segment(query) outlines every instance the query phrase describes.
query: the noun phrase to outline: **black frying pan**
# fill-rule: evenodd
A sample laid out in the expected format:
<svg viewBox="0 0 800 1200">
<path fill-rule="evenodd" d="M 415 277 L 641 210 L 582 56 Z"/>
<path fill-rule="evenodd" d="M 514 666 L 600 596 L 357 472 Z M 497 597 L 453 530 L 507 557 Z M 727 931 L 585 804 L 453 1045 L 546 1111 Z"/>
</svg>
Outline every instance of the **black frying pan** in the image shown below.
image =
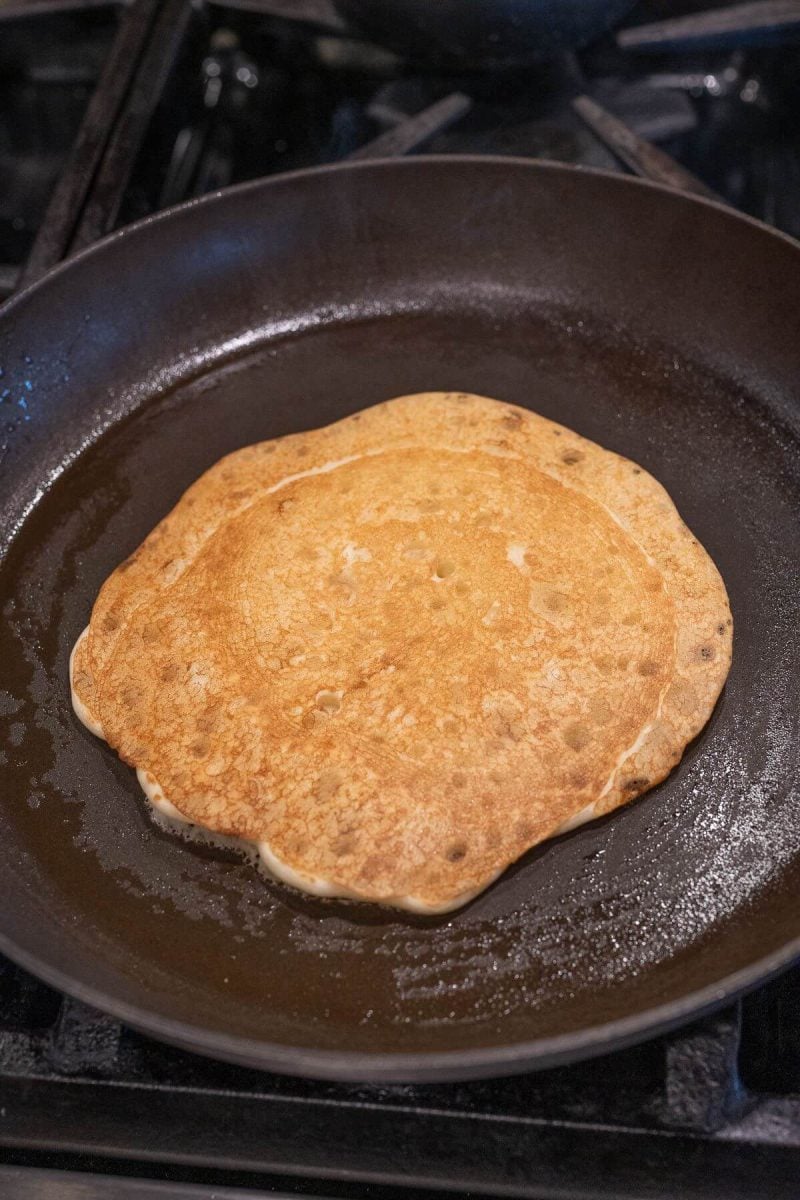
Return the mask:
<svg viewBox="0 0 800 1200">
<path fill-rule="evenodd" d="M 619 177 L 515 160 L 450 158 L 362 164 L 255 183 L 170 212 L 113 237 L 19 296 L 0 313 L 3 553 L 0 562 L 3 735 L 0 948 L 48 981 L 159 1037 L 208 1054 L 284 1071 L 339 1078 L 424 1080 L 507 1073 L 609 1050 L 708 1009 L 787 965 L 798 951 L 800 634 L 800 249 L 786 238 L 720 207 Z M 644 464 L 665 484 L 728 582 L 736 623 L 734 665 L 712 722 L 665 784 L 621 812 L 532 852 L 461 913 L 434 920 L 303 898 L 219 852 L 186 846 L 149 823 L 133 773 L 76 722 L 68 704 L 67 657 L 99 586 L 203 469 L 237 446 L 327 422 L 398 392 L 463 388 L 527 405 Z"/>
</svg>

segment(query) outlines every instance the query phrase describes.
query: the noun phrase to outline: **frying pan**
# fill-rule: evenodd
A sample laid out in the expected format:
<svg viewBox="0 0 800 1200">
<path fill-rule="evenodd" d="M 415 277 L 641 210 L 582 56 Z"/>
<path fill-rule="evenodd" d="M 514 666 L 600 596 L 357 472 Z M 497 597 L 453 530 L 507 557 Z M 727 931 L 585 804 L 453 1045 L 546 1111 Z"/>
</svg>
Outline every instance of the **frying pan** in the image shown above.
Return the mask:
<svg viewBox="0 0 800 1200">
<path fill-rule="evenodd" d="M 800 559 L 800 248 L 787 238 L 717 205 L 621 177 L 526 161 L 453 157 L 357 164 L 259 181 L 157 216 L 102 242 L 16 298 L 0 312 L 3 441 L 0 663 L 2 667 L 0 949 L 49 982 L 153 1035 L 200 1052 L 274 1070 L 341 1079 L 426 1080 L 505 1074 L 608 1051 L 713 1008 L 786 966 L 799 951 Z M 133 773 L 75 721 L 69 705 L 67 657 L 100 585 L 204 468 L 241 445 L 322 424 L 393 395 L 427 389 L 464 389 L 529 406 L 642 463 L 663 482 L 727 580 L 736 623 L 733 669 L 711 722 L 666 783 L 618 813 L 531 852 L 462 912 L 428 920 L 360 905 L 318 901 L 265 882 L 235 856 L 178 841 L 149 822 Z"/>
</svg>

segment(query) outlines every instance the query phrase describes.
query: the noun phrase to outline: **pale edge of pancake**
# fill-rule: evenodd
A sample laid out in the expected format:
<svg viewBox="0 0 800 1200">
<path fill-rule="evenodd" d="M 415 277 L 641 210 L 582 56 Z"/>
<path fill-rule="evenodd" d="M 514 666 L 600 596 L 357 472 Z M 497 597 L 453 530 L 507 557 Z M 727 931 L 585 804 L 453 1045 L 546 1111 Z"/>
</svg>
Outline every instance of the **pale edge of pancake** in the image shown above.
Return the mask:
<svg viewBox="0 0 800 1200">
<path fill-rule="evenodd" d="M 370 901 L 423 914 L 444 913 L 463 906 L 492 883 L 504 868 L 487 877 L 476 887 L 438 904 L 413 896 L 386 896 L 379 899 L 297 871 L 275 854 L 267 841 L 252 842 L 198 826 L 185 817 L 168 799 L 152 773 L 137 768 L 137 778 L 154 813 L 176 829 L 197 830 L 225 847 L 237 846 L 252 855 L 254 849 L 267 872 L 283 882 L 311 895 Z M 665 714 L 677 718 L 676 724 L 689 726 L 683 746 L 705 726 L 730 666 L 730 650 L 722 670 L 710 671 L 703 680 L 705 696 L 685 706 L 695 710 L 690 717 L 682 702 L 672 700 L 670 684 L 663 690 L 651 720 L 643 726 L 634 742 L 621 755 L 596 799 L 549 832 L 542 841 L 570 831 L 605 814 L 636 796 L 634 792 L 621 800 L 618 796 L 621 770 L 631 761 L 650 760 L 650 788 L 666 776 L 682 755 L 678 753 L 670 763 L 664 762 L 651 738 Z M 688 537 L 699 552 L 695 575 L 706 574 L 706 584 L 716 582 L 718 597 L 731 625 L 724 585 L 711 559 L 687 530 L 666 490 L 649 474 L 636 467 L 636 473 L 651 492 L 646 508 L 657 504 L 664 527 L 672 525 L 672 537 Z M 462 394 L 462 398 L 481 406 L 492 405 L 506 412 L 519 413 L 566 435 L 561 447 L 576 446 L 602 458 L 593 465 L 604 467 L 613 460 L 620 464 L 635 465 L 572 431 L 525 409 L 482 397 Z M 556 463 L 547 469 L 538 461 L 532 464 L 565 485 L 581 492 L 605 509 L 635 542 L 646 558 L 663 572 L 664 565 L 653 560 L 637 530 L 613 511 L 596 495 L 595 487 L 581 479 L 582 471 L 563 472 Z M 104 738 L 102 727 L 83 698 L 78 695 L 74 676 L 75 658 L 90 631 L 88 626 L 77 640 L 70 656 L 70 683 L 74 712 L 93 734 Z M 285 475 L 263 492 L 272 493 L 300 478 L 332 471 L 345 463 L 378 452 L 373 446 L 353 454 Z M 455 393 L 400 397 L 363 411 L 359 417 L 436 395 L 449 402 Z M 678 677 L 697 676 L 678 647 L 681 625 L 676 619 L 676 660 L 683 668 Z M 313 433 L 329 434 L 354 420 L 346 418 Z M 218 462 L 191 487 L 198 488 L 218 466 Z M 276 439 L 286 445 L 307 435 Z M 246 447 L 229 458 L 254 451 L 257 447 Z M 207 529 L 199 540 L 201 545 L 213 530 Z M 405 444 L 413 444 L 418 440 L 410 436 Z M 681 598 L 670 592 L 675 602 Z M 158 527 L 147 541 L 157 535 Z"/>
<path fill-rule="evenodd" d="M 363 896 L 354 891 L 340 888 L 326 880 L 300 873 L 280 858 L 267 841 L 251 842 L 245 839 L 228 835 L 218 835 L 189 821 L 167 798 L 152 773 L 140 768 L 136 770 L 137 779 L 150 806 L 164 821 L 167 828 L 202 828 L 206 839 L 226 848 L 238 848 L 245 852 L 255 851 L 262 867 L 274 878 L 298 890 L 315 896 L 356 900 L 364 900 Z M 443 904 L 432 904 L 413 896 L 393 896 L 381 902 L 390 906 L 413 912 L 432 915 L 449 912 L 463 906 L 486 888 L 494 880 L 489 880 L 486 884 L 463 893 Z M 69 670 L 72 701 L 74 712 L 83 725 L 99 738 L 105 739 L 102 727 L 79 697 L 75 688 L 73 675 L 76 652 L 90 630 L 87 625 L 77 640 L 70 655 Z M 596 818 L 594 801 L 554 830 L 550 837 L 570 831 Z M 610 788 L 620 763 L 618 763 L 603 794 Z M 620 759 L 627 757 L 633 751 L 627 751 Z"/>
<path fill-rule="evenodd" d="M 298 890 L 314 896 L 358 900 L 365 899 L 358 892 L 338 887 L 326 880 L 301 873 L 281 859 L 266 841 L 252 842 L 243 838 L 226 835 L 218 835 L 188 820 L 167 798 L 154 776 L 148 771 L 138 768 L 136 772 L 137 779 L 150 806 L 163 820 L 158 823 L 179 832 L 182 828 L 191 829 L 202 829 L 205 839 L 226 848 L 240 848 L 244 853 L 255 851 L 261 866 L 274 878 Z M 489 884 L 464 892 L 445 904 L 433 905 L 413 896 L 392 896 L 381 902 L 390 906 L 422 914 L 444 913 L 463 906 L 483 890 Z M 77 639 L 70 655 L 69 668 L 72 703 L 75 714 L 85 727 L 98 737 L 105 739 L 102 727 L 78 695 L 74 683 L 74 665 L 76 653 L 89 631 L 88 625 Z M 565 823 L 564 832 L 593 817 L 587 808 L 585 817 L 581 814 Z"/>
<path fill-rule="evenodd" d="M 252 842 L 246 839 L 229 835 L 215 834 L 187 819 L 168 798 L 151 772 L 137 768 L 136 775 L 148 803 L 163 820 L 158 823 L 173 831 L 202 829 L 205 839 L 224 848 L 239 848 L 245 853 L 255 851 L 261 866 L 274 878 L 298 890 L 314 896 L 355 900 L 372 900 L 353 890 L 341 888 L 324 879 L 307 875 L 296 870 L 278 856 L 267 841 Z M 570 832 L 604 814 L 601 803 L 608 794 L 621 767 L 640 747 L 653 727 L 653 723 L 648 723 L 639 734 L 634 744 L 620 755 L 599 797 L 552 830 L 545 840 Z M 412 895 L 388 897 L 380 903 L 416 913 L 431 915 L 446 913 L 462 907 L 489 886 L 503 871 L 498 871 L 485 883 L 461 893 L 446 903 L 434 904 Z M 85 727 L 98 737 L 105 740 L 101 725 L 78 695 L 74 681 L 74 663 L 77 651 L 89 632 L 88 625 L 77 639 L 70 655 L 69 672 L 72 703 L 75 714 Z M 662 692 L 655 720 L 660 714 L 663 698 Z"/>
<path fill-rule="evenodd" d="M 137 767 L 136 776 L 148 803 L 163 820 L 167 828 L 175 830 L 201 828 L 206 839 L 225 848 L 240 848 L 244 853 L 255 851 L 261 866 L 274 878 L 298 890 L 314 896 L 358 900 L 370 900 L 355 891 L 338 887 L 326 880 L 298 872 L 278 856 L 267 841 L 251 842 L 246 839 L 227 835 L 218 835 L 188 820 L 166 797 L 159 783 L 149 771 Z M 462 907 L 492 883 L 503 872 L 499 871 L 486 883 L 464 892 L 447 902 L 436 905 L 413 896 L 392 896 L 381 902 L 387 905 L 420 914 L 434 915 L 445 913 Z M 596 811 L 601 801 L 608 793 L 621 766 L 638 748 L 652 727 L 649 723 L 639 735 L 635 743 L 620 756 L 598 800 L 591 803 L 553 830 L 545 840 L 570 832 L 602 815 Z M 76 652 L 90 630 L 87 625 L 77 640 L 70 655 L 69 670 L 72 703 L 75 714 L 85 727 L 98 737 L 104 739 L 103 728 L 77 694 L 73 676 Z"/>
</svg>

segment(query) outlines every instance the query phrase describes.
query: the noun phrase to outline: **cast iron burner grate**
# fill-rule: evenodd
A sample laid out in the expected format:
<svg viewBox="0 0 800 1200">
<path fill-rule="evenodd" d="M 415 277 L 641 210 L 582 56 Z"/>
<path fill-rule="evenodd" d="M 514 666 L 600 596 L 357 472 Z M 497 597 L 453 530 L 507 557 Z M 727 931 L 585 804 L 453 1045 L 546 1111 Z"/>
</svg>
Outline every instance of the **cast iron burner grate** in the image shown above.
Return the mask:
<svg viewBox="0 0 800 1200">
<path fill-rule="evenodd" d="M 256 1185 L 336 1196 L 338 1180 L 347 1179 L 347 1196 L 370 1195 L 375 1182 L 394 1189 L 442 1189 L 469 1195 L 576 1196 L 786 1197 L 795 1195 L 800 1146 L 800 969 L 795 969 L 734 1006 L 670 1034 L 601 1059 L 511 1078 L 445 1085 L 340 1085 L 278 1076 L 205 1059 L 153 1041 L 74 1000 L 60 995 L 6 961 L 0 967 L 0 1140 L 7 1150 L 9 1196 L 19 1180 L 31 1179 L 30 1169 L 130 1173 L 207 1182 Z"/>
<path fill-rule="evenodd" d="M 500 73 L 444 74 L 398 58 L 385 50 L 331 29 L 318 17 L 330 7 L 325 0 L 236 0 L 216 4 L 176 0 L 132 0 L 127 6 L 99 0 L 5 0 L 0 12 L 0 298 L 70 253 L 123 223 L 230 183 L 346 157 L 449 96 L 466 96 L 468 109 L 434 121 L 423 137 L 406 144 L 420 152 L 512 154 L 615 169 L 620 161 L 573 112 L 572 99 L 585 93 L 627 124 L 633 132 L 658 144 L 729 203 L 800 237 L 800 148 L 796 115 L 800 108 L 800 20 L 794 0 L 756 0 L 734 21 L 722 22 L 719 0 L 687 30 L 679 15 L 707 7 L 701 2 L 639 3 L 629 30 L 553 62 Z M 670 13 L 672 22 L 651 24 Z"/>
</svg>

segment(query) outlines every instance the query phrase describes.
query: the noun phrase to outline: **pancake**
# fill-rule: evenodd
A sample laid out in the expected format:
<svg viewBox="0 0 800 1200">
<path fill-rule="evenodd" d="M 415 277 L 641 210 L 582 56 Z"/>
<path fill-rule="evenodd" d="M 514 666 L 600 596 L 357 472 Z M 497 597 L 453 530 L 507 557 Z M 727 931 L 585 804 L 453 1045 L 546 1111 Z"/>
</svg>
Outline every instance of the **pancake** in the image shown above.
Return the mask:
<svg viewBox="0 0 800 1200">
<path fill-rule="evenodd" d="M 448 911 L 475 896 L 530 847 L 630 801 L 665 778 L 710 715 L 731 663 L 732 623 L 725 587 L 711 559 L 681 520 L 666 491 L 639 466 L 530 411 L 467 394 L 434 393 L 394 399 L 321 429 L 246 447 L 215 464 L 104 584 L 72 656 L 71 681 L 75 713 L 134 767 L 150 801 L 169 818 L 254 847 L 271 873 L 303 890 L 429 912 Z"/>
</svg>

